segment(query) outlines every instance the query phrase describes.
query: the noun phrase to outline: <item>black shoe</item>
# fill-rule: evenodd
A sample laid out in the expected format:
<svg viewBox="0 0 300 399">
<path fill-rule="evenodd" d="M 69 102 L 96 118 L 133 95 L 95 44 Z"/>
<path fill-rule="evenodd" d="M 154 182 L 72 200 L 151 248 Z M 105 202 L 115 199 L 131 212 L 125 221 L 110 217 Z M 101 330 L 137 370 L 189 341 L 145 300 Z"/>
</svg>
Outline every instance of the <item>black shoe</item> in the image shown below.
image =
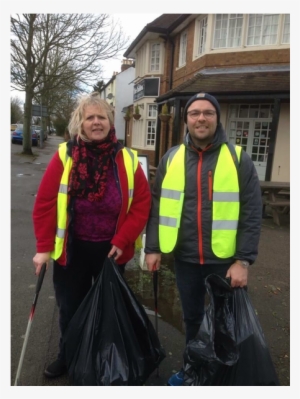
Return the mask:
<svg viewBox="0 0 300 399">
<path fill-rule="evenodd" d="M 58 377 L 66 373 L 67 372 L 67 368 L 65 364 L 62 360 L 58 359 L 57 359 L 46 368 L 44 372 L 44 375 L 49 378 L 53 378 Z"/>
</svg>

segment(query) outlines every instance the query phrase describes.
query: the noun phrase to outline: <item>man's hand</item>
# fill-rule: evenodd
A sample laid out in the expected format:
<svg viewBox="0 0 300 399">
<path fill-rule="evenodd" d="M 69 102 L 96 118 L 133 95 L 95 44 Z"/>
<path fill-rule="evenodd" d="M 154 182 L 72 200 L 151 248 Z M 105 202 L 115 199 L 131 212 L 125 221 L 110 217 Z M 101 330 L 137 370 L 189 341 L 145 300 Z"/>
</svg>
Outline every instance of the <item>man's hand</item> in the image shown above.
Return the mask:
<svg viewBox="0 0 300 399">
<path fill-rule="evenodd" d="M 42 267 L 43 264 L 46 263 L 46 270 L 48 270 L 50 257 L 50 252 L 45 252 L 47 253 L 36 253 L 36 254 L 33 259 L 33 263 L 35 267 L 35 274 L 38 276 Z"/>
<path fill-rule="evenodd" d="M 146 254 L 145 257 L 145 261 L 147 265 L 149 271 L 153 272 L 151 271 L 159 270 L 161 262 L 161 254 L 157 253 L 154 253 L 150 254 Z"/>
<path fill-rule="evenodd" d="M 248 270 L 248 268 L 243 266 L 235 261 L 230 267 L 227 272 L 226 277 L 227 278 L 229 277 L 231 280 L 231 287 L 242 287 L 247 286 Z"/>
</svg>

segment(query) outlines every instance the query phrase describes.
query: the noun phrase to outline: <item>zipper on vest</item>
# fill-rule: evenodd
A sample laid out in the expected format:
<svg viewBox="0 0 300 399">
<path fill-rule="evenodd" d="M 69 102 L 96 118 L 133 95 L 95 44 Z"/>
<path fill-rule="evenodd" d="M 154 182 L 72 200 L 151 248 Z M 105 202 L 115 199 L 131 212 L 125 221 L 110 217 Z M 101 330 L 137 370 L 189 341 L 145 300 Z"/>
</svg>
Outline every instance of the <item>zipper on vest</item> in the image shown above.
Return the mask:
<svg viewBox="0 0 300 399">
<path fill-rule="evenodd" d="M 213 187 L 212 182 L 212 171 L 209 171 L 208 174 L 208 184 L 209 194 L 208 192 L 209 197 L 209 201 L 212 201 L 212 190 L 213 192 L 212 187 Z"/>
<path fill-rule="evenodd" d="M 198 247 L 200 260 L 200 264 L 204 264 L 203 249 L 202 225 L 202 184 L 201 175 L 202 167 L 203 155 L 203 151 L 199 152 L 199 159 L 197 171 L 197 177 L 198 184 L 197 188 L 198 192 L 197 213 L 198 231 Z"/>
</svg>

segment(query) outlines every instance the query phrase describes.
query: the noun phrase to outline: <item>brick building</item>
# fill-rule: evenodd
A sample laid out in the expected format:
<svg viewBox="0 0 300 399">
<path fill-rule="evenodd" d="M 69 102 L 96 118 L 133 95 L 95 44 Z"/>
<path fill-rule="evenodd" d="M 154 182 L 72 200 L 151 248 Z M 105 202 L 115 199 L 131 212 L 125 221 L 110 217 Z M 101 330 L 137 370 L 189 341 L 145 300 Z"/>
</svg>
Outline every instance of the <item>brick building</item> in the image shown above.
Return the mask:
<svg viewBox="0 0 300 399">
<path fill-rule="evenodd" d="M 138 104 L 142 114 L 139 120 L 132 120 L 127 123 L 126 145 L 138 150 L 139 154 L 147 155 L 150 164 L 156 166 L 167 149 L 174 145 L 181 143 L 186 130 L 182 116 L 184 106 L 191 96 L 201 91 L 209 92 L 217 98 L 221 107 L 221 120 L 230 142 L 241 145 L 250 155 L 256 167 L 260 180 L 283 181 L 290 181 L 290 14 L 164 14 L 146 25 L 123 55 L 135 61 L 135 72 L 133 106 Z M 163 103 L 167 104 L 171 119 L 167 122 L 162 122 L 159 117 Z"/>
</svg>

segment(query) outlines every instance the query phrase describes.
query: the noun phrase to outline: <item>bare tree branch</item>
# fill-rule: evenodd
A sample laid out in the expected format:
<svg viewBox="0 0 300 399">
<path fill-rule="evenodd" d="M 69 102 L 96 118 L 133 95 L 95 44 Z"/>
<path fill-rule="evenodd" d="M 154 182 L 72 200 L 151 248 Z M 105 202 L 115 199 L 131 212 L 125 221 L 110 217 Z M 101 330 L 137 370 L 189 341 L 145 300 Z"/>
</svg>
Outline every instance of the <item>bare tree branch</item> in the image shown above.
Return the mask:
<svg viewBox="0 0 300 399">
<path fill-rule="evenodd" d="M 43 104 L 48 106 L 50 110 L 55 110 L 54 97 L 59 105 L 61 99 L 52 92 L 68 92 L 76 93 L 87 90 L 96 81 L 101 80 L 102 68 L 101 61 L 116 57 L 128 44 L 128 40 L 120 25 L 114 22 L 108 14 L 23 14 L 11 16 L 11 87 L 16 90 L 22 90 L 26 92 L 24 119 L 24 129 L 23 152 L 32 154 L 30 131 L 32 100 L 42 97 Z"/>
</svg>

